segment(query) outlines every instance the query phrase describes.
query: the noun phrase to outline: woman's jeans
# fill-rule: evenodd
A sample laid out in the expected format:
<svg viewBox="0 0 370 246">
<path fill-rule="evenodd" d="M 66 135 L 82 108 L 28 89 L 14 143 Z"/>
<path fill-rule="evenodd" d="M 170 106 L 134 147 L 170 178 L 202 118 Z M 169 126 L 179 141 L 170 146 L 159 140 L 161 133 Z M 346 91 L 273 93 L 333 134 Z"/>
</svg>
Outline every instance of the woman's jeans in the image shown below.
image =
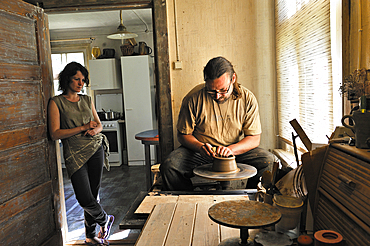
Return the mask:
<svg viewBox="0 0 370 246">
<path fill-rule="evenodd" d="M 97 198 L 101 184 L 102 175 L 103 171 L 104 157 L 104 152 L 103 147 L 100 147 L 92 157 L 77 171 L 72 175 L 71 179 L 76 198 L 80 205 L 84 210 L 85 226 L 85 230 L 86 238 L 94 238 L 96 233 L 95 234 L 96 223 L 103 227 L 107 221 L 107 215 L 97 200 Z"/>
<path fill-rule="evenodd" d="M 171 152 L 167 159 L 160 165 L 160 171 L 162 178 L 162 190 L 175 191 L 186 191 L 193 190 L 193 186 L 190 178 L 194 176 L 193 171 L 194 168 L 201 165 L 210 163 L 210 161 L 206 159 L 199 154 L 185 147 L 181 146 L 179 148 Z M 245 153 L 236 156 L 236 162 L 253 166 L 257 169 L 257 173 L 254 177 L 248 178 L 247 187 L 249 189 L 256 189 L 260 178 L 265 170 L 271 170 L 273 162 L 276 161 L 276 157 L 271 153 L 261 148 L 258 147 Z"/>
</svg>

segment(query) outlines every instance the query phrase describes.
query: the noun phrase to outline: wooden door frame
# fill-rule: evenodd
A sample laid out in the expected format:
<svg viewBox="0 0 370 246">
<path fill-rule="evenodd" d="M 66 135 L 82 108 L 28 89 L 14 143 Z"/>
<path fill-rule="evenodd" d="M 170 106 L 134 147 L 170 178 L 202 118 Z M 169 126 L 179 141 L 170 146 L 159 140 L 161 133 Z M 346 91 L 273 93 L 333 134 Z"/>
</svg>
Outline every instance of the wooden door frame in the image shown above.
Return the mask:
<svg viewBox="0 0 370 246">
<path fill-rule="evenodd" d="M 170 154 L 174 147 L 173 128 L 172 106 L 171 93 L 170 73 L 169 52 L 167 17 L 166 3 L 165 0 L 153 0 L 146 3 L 137 4 L 127 3 L 105 5 L 102 3 L 99 5 L 93 5 L 79 6 L 77 10 L 84 11 L 96 11 L 124 9 L 149 8 L 152 8 L 152 15 L 154 31 L 153 34 L 154 44 L 156 83 L 156 87 L 157 91 L 156 96 L 156 100 L 158 103 L 158 126 L 160 146 L 160 154 L 159 158 L 162 160 Z M 57 155 L 57 173 L 59 180 L 58 184 L 54 184 L 59 186 L 59 209 L 60 207 L 59 221 L 62 231 L 63 237 L 63 241 L 66 241 L 66 236 L 68 232 L 66 217 L 66 212 L 64 196 L 62 171 L 59 151 L 58 150 L 59 146 L 56 142 L 55 146 Z M 58 7 L 52 5 L 50 6 L 44 4 L 43 8 L 46 14 L 57 12 L 76 12 L 76 7 L 70 6 L 66 6 L 64 2 L 59 0 L 53 3 L 58 5 Z M 97 0 L 96 2 L 103 2 L 104 0 Z M 123 2 L 127 0 L 120 0 Z"/>
<path fill-rule="evenodd" d="M 157 92 L 156 97 L 158 104 L 158 126 L 160 146 L 160 154 L 159 158 L 162 160 L 168 156 L 174 148 L 173 127 L 172 107 L 169 58 L 169 50 L 166 0 L 98 0 L 82 2 L 78 0 L 71 0 L 67 1 L 61 0 L 45 0 L 41 2 L 33 0 L 22 0 L 38 6 L 44 9 L 44 13 L 87 11 L 95 11 L 129 9 L 152 8 L 152 15 L 154 31 L 153 35 L 154 43 L 156 83 Z M 54 172 L 56 178 L 53 183 L 53 188 L 60 190 L 54 205 L 57 209 L 57 215 L 64 242 L 66 241 L 67 230 L 66 214 L 63 185 L 63 181 L 60 158 L 58 150 L 59 146 L 56 141 L 54 145 L 50 145 L 50 152 L 57 154 L 48 157 L 51 164 L 57 162 Z M 49 35 L 47 17 L 44 21 L 47 30 L 44 35 Z M 45 100 L 49 99 L 51 95 L 45 95 Z M 50 50 L 50 38 L 48 37 L 49 42 L 48 46 Z M 44 55 L 40 54 L 41 58 Z"/>
<path fill-rule="evenodd" d="M 2 142 L 0 150 L 15 149 L 21 147 L 25 149 L 29 146 L 39 143 L 45 148 L 44 159 L 37 164 L 44 164 L 48 166 L 35 166 L 33 169 L 45 174 L 44 179 L 36 179 L 31 183 L 27 183 L 26 189 L 20 190 L 13 190 L 14 197 L 6 201 L 2 208 L 3 218 L 9 221 L 13 221 L 14 225 L 24 224 L 16 221 L 13 217 L 18 216 L 23 212 L 30 208 L 35 209 L 40 201 L 49 201 L 52 203 L 50 207 L 51 215 L 50 219 L 46 213 L 42 215 L 46 217 L 38 217 L 52 230 L 51 234 L 43 235 L 41 225 L 34 221 L 26 214 L 21 216 L 22 220 L 27 220 L 32 223 L 37 227 L 40 226 L 40 230 L 28 227 L 31 237 L 37 234 L 38 239 L 28 243 L 33 244 L 38 241 L 42 245 L 62 245 L 61 220 L 61 210 L 60 183 L 58 179 L 58 172 L 56 163 L 55 146 L 54 142 L 48 138 L 46 109 L 52 92 L 52 74 L 48 23 L 43 9 L 35 7 L 21 1 L 0 1 L 2 12 L 11 15 L 15 18 L 26 18 L 31 19 L 34 25 L 37 59 L 24 62 L 16 59 L 12 62 L 3 62 L 1 78 L 5 79 L 27 81 L 34 81 L 40 88 L 40 94 L 36 91 L 35 96 L 38 95 L 41 101 L 35 101 L 40 108 L 41 113 L 39 118 L 34 118 L 35 122 L 28 122 L 28 124 L 15 126 L 1 133 L 1 139 L 12 140 Z M 18 235 L 20 231 L 14 231 L 14 233 L 3 235 L 8 241 L 24 235 Z M 18 93 L 33 94 L 33 91 L 23 91 L 21 87 L 13 89 L 16 90 L 22 90 Z M 11 158 L 22 160 L 21 155 Z M 20 229 L 27 234 L 27 230 Z M 17 103 L 22 99 L 17 98 Z M 22 105 L 22 107 L 26 107 L 26 103 Z M 14 112 L 18 112 L 15 106 Z M 15 173 L 15 169 L 10 171 Z M 41 243 L 40 240 L 46 240 Z M 5 228 L 2 229 L 6 232 Z M 12 59 L 8 57 L 6 59 Z"/>
<path fill-rule="evenodd" d="M 160 149 L 161 154 L 159 159 L 163 160 L 171 153 L 174 148 L 172 103 L 172 96 L 170 74 L 169 48 L 168 35 L 167 13 L 165 0 L 153 0 L 154 45 L 155 49 L 156 79 L 158 110 L 158 121 Z"/>
<path fill-rule="evenodd" d="M 75 0 L 66 2 L 58 0 L 45 0 L 41 6 L 43 7 L 46 13 L 64 12 L 89 11 L 101 11 L 106 10 L 129 9 L 152 8 L 153 12 L 152 13 L 154 31 L 153 33 L 155 56 L 156 89 L 157 89 L 156 99 L 158 103 L 158 125 L 160 148 L 160 160 L 164 160 L 171 152 L 174 148 L 173 124 L 171 90 L 169 52 L 168 32 L 166 2 L 165 0 L 138 0 L 134 1 L 124 0 L 112 0 L 108 1 L 104 0 L 95 0 L 94 4 L 90 3 L 83 4 L 79 1 Z"/>
</svg>

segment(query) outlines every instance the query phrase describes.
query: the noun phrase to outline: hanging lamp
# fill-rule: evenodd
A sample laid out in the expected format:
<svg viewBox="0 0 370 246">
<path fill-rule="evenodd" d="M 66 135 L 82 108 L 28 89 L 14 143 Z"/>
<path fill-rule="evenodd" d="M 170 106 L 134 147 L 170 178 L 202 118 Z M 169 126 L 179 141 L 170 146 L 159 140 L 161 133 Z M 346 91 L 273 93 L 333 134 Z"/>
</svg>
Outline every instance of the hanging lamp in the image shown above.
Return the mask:
<svg viewBox="0 0 370 246">
<path fill-rule="evenodd" d="M 129 39 L 133 38 L 138 37 L 138 35 L 134 33 L 128 32 L 126 28 L 123 24 L 122 15 L 122 10 L 120 10 L 120 24 L 117 29 L 118 31 L 107 36 L 107 38 L 112 39 Z"/>
</svg>

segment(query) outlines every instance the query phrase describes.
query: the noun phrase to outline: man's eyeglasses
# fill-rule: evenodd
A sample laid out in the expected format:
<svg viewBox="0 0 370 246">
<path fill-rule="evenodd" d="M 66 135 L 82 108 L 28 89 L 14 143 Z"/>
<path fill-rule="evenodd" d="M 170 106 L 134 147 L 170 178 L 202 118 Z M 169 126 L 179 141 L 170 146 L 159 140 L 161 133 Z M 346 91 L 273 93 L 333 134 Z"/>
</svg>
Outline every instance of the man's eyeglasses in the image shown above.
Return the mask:
<svg viewBox="0 0 370 246">
<path fill-rule="evenodd" d="M 228 93 L 231 87 L 231 83 L 230 82 L 228 89 L 226 90 L 208 90 L 206 87 L 206 92 L 211 95 L 213 96 L 217 94 L 219 94 L 223 95 Z"/>
</svg>

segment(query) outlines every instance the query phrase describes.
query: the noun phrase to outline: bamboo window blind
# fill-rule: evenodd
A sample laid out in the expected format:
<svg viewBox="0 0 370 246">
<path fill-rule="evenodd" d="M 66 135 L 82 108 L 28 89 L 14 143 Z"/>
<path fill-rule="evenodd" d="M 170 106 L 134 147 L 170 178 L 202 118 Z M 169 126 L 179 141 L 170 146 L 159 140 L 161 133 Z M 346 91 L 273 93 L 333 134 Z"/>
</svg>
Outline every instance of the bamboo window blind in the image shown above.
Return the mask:
<svg viewBox="0 0 370 246">
<path fill-rule="evenodd" d="M 277 75 L 279 136 L 289 142 L 292 142 L 292 132 L 296 134 L 288 121 L 296 119 L 312 142 L 319 143 L 327 143 L 327 134 L 329 137 L 334 128 L 333 117 L 333 94 L 332 71 L 330 29 L 330 0 L 275 0 L 276 55 Z M 303 147 L 303 144 L 299 143 L 299 147 Z"/>
</svg>

